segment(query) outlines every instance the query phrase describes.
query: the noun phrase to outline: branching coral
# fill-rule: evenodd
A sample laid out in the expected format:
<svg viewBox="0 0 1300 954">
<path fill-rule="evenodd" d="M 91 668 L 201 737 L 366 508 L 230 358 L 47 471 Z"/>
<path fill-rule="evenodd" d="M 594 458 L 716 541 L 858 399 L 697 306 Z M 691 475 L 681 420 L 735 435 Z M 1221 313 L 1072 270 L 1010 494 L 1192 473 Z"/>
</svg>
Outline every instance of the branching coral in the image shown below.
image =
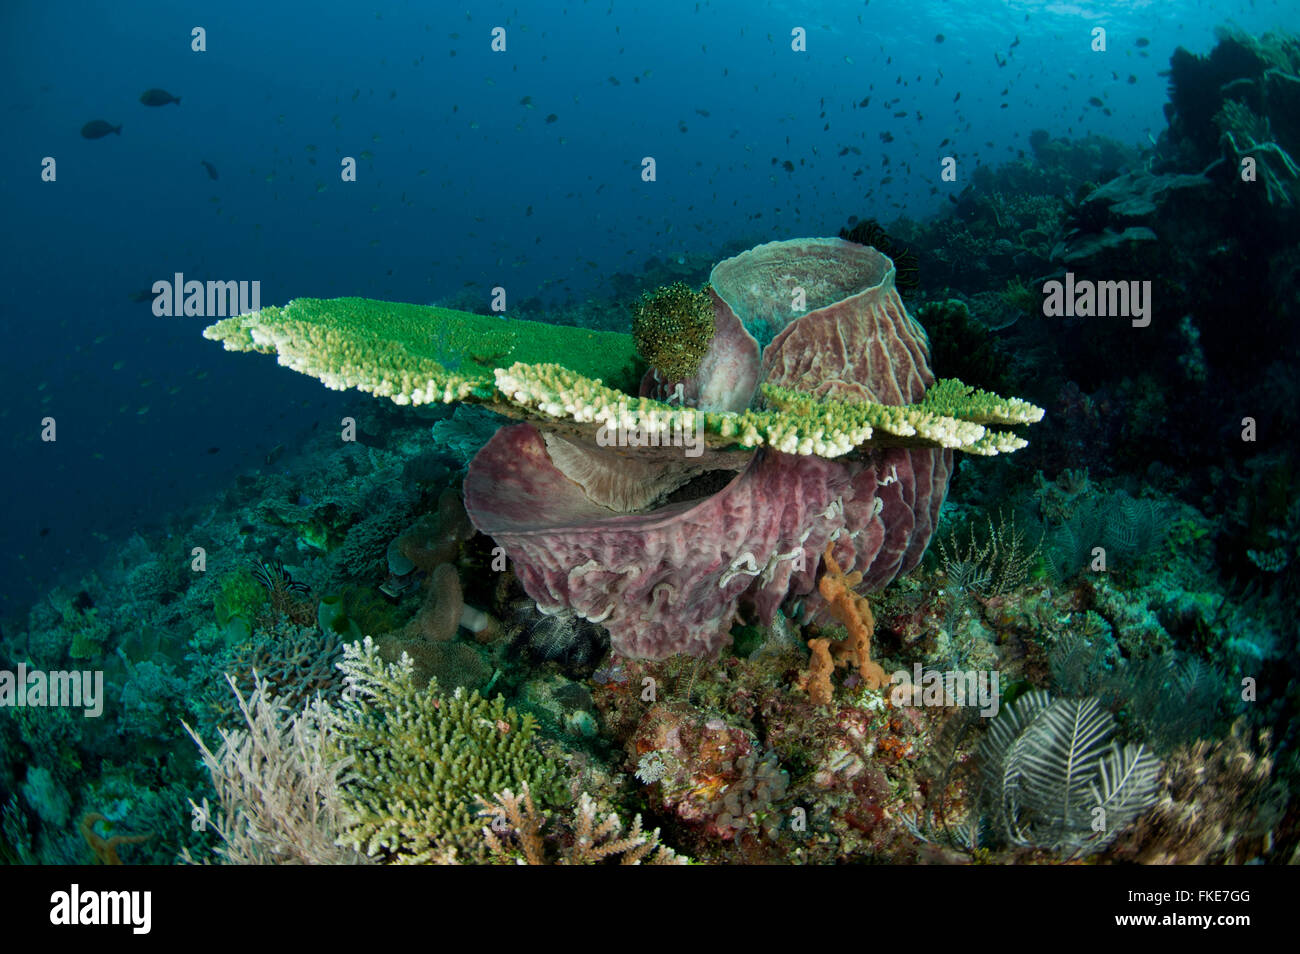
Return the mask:
<svg viewBox="0 0 1300 954">
<path fill-rule="evenodd" d="M 215 810 L 204 800 L 202 804 L 191 804 L 197 818 L 219 835 L 218 860 L 227 864 L 357 864 L 366 860 L 355 851 L 335 844 L 342 827 L 340 788 L 351 760 L 330 752 L 326 740 L 329 725 L 328 712 L 319 701 L 294 715 L 281 698 L 273 696 L 267 683 L 259 680 L 247 698 L 228 677 L 242 721 L 242 728 L 221 731 L 221 744 L 214 753 L 188 724 L 184 727 L 198 747 L 217 794 Z"/>
<path fill-rule="evenodd" d="M 488 849 L 480 837 L 471 805 L 475 798 L 526 784 L 545 802 L 555 802 L 563 795 L 556 763 L 535 748 L 536 723 L 530 714 L 520 716 L 498 695 L 491 703 L 463 690 L 444 696 L 433 682 L 424 691 L 416 687 L 409 657 L 396 664 L 384 664 L 370 638 L 346 647 L 342 664 L 348 683 L 347 695 L 334 712 L 329 750 L 332 758 L 353 758 L 356 769 L 343 786 L 342 797 L 345 813 L 341 842 L 370 857 L 405 864 L 485 859 Z"/>
<path fill-rule="evenodd" d="M 659 828 L 647 833 L 642 829 L 641 816 L 637 815 L 625 836 L 621 818 L 611 812 L 602 820 L 595 800 L 585 792 L 581 795 L 570 822 L 554 824 L 550 833 L 543 834 L 549 820 L 534 804 L 529 786 L 525 784 L 519 796 L 508 790 L 497 792 L 491 801 L 480 800 L 483 809 L 479 815 L 492 820 L 483 830 L 484 839 L 493 860 L 503 863 L 581 865 L 612 863 L 627 865 L 682 865 L 690 862 L 659 842 Z M 555 852 L 547 852 L 548 842 L 559 846 Z"/>
</svg>

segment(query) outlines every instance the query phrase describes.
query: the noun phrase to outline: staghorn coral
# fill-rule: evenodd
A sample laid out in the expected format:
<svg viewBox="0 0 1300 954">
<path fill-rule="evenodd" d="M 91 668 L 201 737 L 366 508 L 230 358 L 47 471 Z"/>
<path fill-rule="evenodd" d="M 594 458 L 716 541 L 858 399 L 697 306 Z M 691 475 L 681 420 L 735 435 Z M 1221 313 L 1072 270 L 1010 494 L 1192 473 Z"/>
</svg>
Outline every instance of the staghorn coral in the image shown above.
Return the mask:
<svg viewBox="0 0 1300 954">
<path fill-rule="evenodd" d="M 341 797 L 345 812 L 340 841 L 372 858 L 400 864 L 447 863 L 458 860 L 484 861 L 489 853 L 470 805 L 475 798 L 526 784 L 547 804 L 562 798 L 557 764 L 535 748 L 536 723 L 530 715 L 518 716 L 499 695 L 491 702 L 459 689 L 453 695 L 442 695 L 433 681 L 423 691 L 416 686 L 409 657 L 395 664 L 384 664 L 371 639 L 348 645 L 341 665 L 349 687 L 342 702 L 333 710 L 328 750 L 331 758 L 351 758 L 356 769 L 343 786 Z"/>
<path fill-rule="evenodd" d="M 284 703 L 295 709 L 301 708 L 316 692 L 328 698 L 338 694 L 342 682 L 335 666 L 342 653 L 342 638 L 331 630 L 281 621 L 269 627 L 258 627 L 249 639 L 234 648 L 227 663 L 228 671 L 242 688 L 250 691 L 259 677 L 266 685 L 269 693 L 281 698 Z"/>
<path fill-rule="evenodd" d="M 496 793 L 491 801 L 481 799 L 481 816 L 491 819 L 489 826 L 483 828 L 483 836 L 493 860 L 499 863 L 581 865 L 616 863 L 624 865 L 682 865 L 690 862 L 659 842 L 660 830 L 643 831 L 639 813 L 625 836 L 621 819 L 612 811 L 602 821 L 596 801 L 585 792 L 580 796 L 571 820 L 550 823 L 551 832 L 543 833 L 550 819 L 534 805 L 529 785 L 525 784 L 519 796 L 508 790 Z"/>
</svg>

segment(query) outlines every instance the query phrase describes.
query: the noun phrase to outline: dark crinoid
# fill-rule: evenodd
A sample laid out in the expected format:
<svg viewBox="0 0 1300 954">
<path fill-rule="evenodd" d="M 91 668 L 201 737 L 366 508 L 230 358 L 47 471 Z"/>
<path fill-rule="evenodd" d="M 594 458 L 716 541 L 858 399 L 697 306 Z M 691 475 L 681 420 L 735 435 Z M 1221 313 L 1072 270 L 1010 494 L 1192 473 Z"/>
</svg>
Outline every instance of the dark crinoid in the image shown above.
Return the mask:
<svg viewBox="0 0 1300 954">
<path fill-rule="evenodd" d="M 909 248 L 904 247 L 895 242 L 875 219 L 868 219 L 857 222 L 851 229 L 841 229 L 838 235 L 841 239 L 874 248 L 891 259 L 896 269 L 895 284 L 901 295 L 907 295 L 919 289 L 919 261 L 917 255 Z"/>
<path fill-rule="evenodd" d="M 280 560 L 274 559 L 264 560 L 258 559 L 253 561 L 252 568 L 253 575 L 272 593 L 279 591 L 307 594 L 311 591 L 307 584 L 294 580 L 289 572 Z"/>
<path fill-rule="evenodd" d="M 252 562 L 251 570 L 255 578 L 266 587 L 273 612 L 278 616 L 283 616 L 303 625 L 314 623 L 316 612 L 309 585 L 295 581 L 279 559 L 265 559 L 257 559 Z"/>
<path fill-rule="evenodd" d="M 609 649 L 608 635 L 603 628 L 571 613 L 541 614 L 531 600 L 522 600 L 515 604 L 514 621 L 519 630 L 519 647 L 537 663 L 554 662 L 568 673 L 588 675 Z"/>
</svg>

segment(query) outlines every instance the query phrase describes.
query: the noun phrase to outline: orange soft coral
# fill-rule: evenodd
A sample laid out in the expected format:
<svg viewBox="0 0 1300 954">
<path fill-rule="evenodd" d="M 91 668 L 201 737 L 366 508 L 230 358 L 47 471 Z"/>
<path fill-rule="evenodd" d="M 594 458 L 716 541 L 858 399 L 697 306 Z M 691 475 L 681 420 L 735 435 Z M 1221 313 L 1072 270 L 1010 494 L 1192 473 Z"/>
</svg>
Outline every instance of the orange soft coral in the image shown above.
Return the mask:
<svg viewBox="0 0 1300 954">
<path fill-rule="evenodd" d="M 881 688 L 888 680 L 883 668 L 870 659 L 870 642 L 874 629 L 874 618 L 867 601 L 852 589 L 863 580 L 860 571 L 844 575 L 833 555 L 833 542 L 828 544 L 824 556 L 824 572 L 819 584 L 819 592 L 826 601 L 831 614 L 847 628 L 849 638 L 835 647 L 836 665 L 854 665 L 868 688 Z"/>
<path fill-rule="evenodd" d="M 832 699 L 832 690 L 831 675 L 834 669 L 834 664 L 830 655 L 828 639 L 821 638 L 808 640 L 808 646 L 812 653 L 808 671 L 802 682 L 814 705 L 829 705 Z"/>
<path fill-rule="evenodd" d="M 108 819 L 103 815 L 98 813 L 89 813 L 84 815 L 79 826 L 80 832 L 94 854 L 96 861 L 103 865 L 122 865 L 117 850 L 119 846 L 142 843 L 153 837 L 153 832 L 141 835 L 116 835 L 106 838 L 98 834 L 94 827 L 101 822 L 108 823 Z"/>
</svg>

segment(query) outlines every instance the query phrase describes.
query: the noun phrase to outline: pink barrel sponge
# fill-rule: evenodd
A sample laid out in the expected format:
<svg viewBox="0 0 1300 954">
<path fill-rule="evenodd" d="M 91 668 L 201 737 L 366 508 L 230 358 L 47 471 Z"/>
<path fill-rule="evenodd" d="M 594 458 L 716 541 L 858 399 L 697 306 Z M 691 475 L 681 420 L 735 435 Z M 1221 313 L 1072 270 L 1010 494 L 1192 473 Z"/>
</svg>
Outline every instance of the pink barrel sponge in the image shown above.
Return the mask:
<svg viewBox="0 0 1300 954">
<path fill-rule="evenodd" d="M 472 461 L 465 483 L 465 506 L 475 526 L 505 548 L 525 589 L 544 612 L 571 611 L 608 628 L 614 649 L 629 657 L 660 658 L 677 653 L 714 657 L 726 643 L 739 610 L 769 624 L 777 608 L 791 596 L 805 596 L 810 611 L 817 612 L 816 571 L 828 541 L 843 572 L 862 571 L 864 590 L 879 589 L 918 563 L 933 533 L 952 469 L 952 451 L 923 448 L 879 448 L 833 460 L 762 450 L 747 456 L 709 452 L 667 499 L 645 510 L 622 513 L 590 498 L 574 475 L 574 447 L 553 460 L 545 435 L 528 423 L 500 430 Z M 932 382 L 925 331 L 907 312 L 894 287 L 892 262 L 876 250 L 837 239 L 804 239 L 765 244 L 717 265 L 710 278 L 715 307 L 715 338 L 692 380 L 660 381 L 649 374 L 640 391 L 710 410 L 741 410 L 760 400 L 758 385 L 768 382 L 826 398 L 896 404 L 918 402 Z M 683 472 L 682 449 L 662 447 L 628 456 L 625 471 L 650 484 L 657 475 Z M 600 463 L 583 467 L 619 468 L 619 455 L 593 445 L 577 451 Z"/>
</svg>

